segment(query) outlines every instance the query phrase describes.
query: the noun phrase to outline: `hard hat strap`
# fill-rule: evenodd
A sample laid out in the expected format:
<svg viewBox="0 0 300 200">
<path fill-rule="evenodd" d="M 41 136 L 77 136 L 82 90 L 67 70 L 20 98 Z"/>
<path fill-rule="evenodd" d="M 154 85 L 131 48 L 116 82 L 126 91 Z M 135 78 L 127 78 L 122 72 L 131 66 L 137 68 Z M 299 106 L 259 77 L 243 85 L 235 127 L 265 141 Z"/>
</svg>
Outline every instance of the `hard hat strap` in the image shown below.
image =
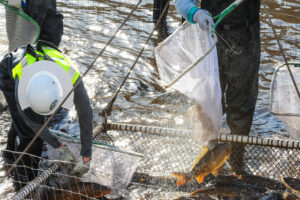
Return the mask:
<svg viewBox="0 0 300 200">
<path fill-rule="evenodd" d="M 41 59 L 40 58 L 46 59 L 45 58 L 45 56 L 41 55 L 36 53 L 33 48 L 29 45 L 27 49 L 27 53 L 31 55 L 36 58 L 37 61 Z"/>
<path fill-rule="evenodd" d="M 53 60 L 50 56 L 45 53 L 42 47 L 38 44 L 37 46 L 37 50 L 43 53 L 45 61 L 46 60 L 47 60 L 55 62 L 55 60 Z"/>
<path fill-rule="evenodd" d="M 55 62 L 49 55 L 47 55 L 41 47 L 40 45 L 37 45 L 37 51 L 41 52 L 43 54 L 40 54 L 36 53 L 32 47 L 30 46 L 28 46 L 27 53 L 28 53 L 34 57 L 35 57 L 37 61 L 40 60 L 41 57 L 43 60 L 47 60 Z"/>
</svg>

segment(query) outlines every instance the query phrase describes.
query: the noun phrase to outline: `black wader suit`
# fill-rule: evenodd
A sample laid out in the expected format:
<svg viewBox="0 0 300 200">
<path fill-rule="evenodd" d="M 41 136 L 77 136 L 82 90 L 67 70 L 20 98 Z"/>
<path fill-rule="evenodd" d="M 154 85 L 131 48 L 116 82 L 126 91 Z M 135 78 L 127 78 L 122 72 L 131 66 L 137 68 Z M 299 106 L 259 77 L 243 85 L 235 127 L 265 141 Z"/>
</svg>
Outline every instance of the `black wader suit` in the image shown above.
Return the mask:
<svg viewBox="0 0 300 200">
<path fill-rule="evenodd" d="M 160 23 L 159 23 L 157 28 L 163 40 L 165 38 L 170 34 L 168 34 L 167 21 L 166 22 L 169 6 L 168 0 L 154 0 L 153 5 L 153 23 L 155 23 L 157 22 L 165 7 L 167 4 L 167 8 L 164 14 L 161 19 Z"/>
<path fill-rule="evenodd" d="M 232 134 L 243 135 L 249 135 L 254 113 L 256 101 L 258 93 L 258 74 L 260 62 L 260 24 L 259 20 L 260 0 L 246 0 L 241 4 L 218 25 L 216 31 L 219 35 L 217 46 L 220 80 L 223 96 L 222 101 L 223 105 L 223 109 L 227 116 L 226 119 Z M 217 15 L 233 2 L 233 0 L 201 0 L 201 8 L 208 10 L 213 16 Z M 238 144 L 240 145 L 234 144 L 229 162 L 234 171 L 238 173 L 242 171 L 243 165 L 244 145 Z M 222 38 L 226 40 L 233 49 L 233 50 L 226 44 Z"/>
<path fill-rule="evenodd" d="M 8 55 L 2 60 L 0 68 L 0 88 L 4 93 L 12 118 L 12 124 L 8 134 L 8 138 L 6 150 L 22 152 L 30 142 L 32 138 L 33 131 L 36 132 L 38 126 L 33 130 L 27 125 L 19 114 L 14 94 L 14 82 L 8 78 L 9 69 L 24 56 L 26 50 L 21 50 L 22 48 L 15 51 Z M 39 39 L 49 42 L 55 46 L 59 46 L 63 32 L 63 17 L 56 9 L 56 0 L 26 0 L 26 6 L 22 7 L 25 13 L 38 23 L 40 27 L 40 34 Z M 21 46 L 27 45 L 27 42 L 31 41 L 32 34 L 23 30 L 29 28 L 18 19 L 18 15 L 6 8 L 6 18 L 7 24 L 6 29 L 9 42 L 9 51 L 13 51 Z M 18 190 L 25 184 L 18 184 L 18 181 L 25 182 L 32 180 L 36 176 L 37 171 L 24 168 L 25 167 L 17 167 L 12 177 L 16 180 L 15 185 L 15 189 Z M 25 155 L 18 165 L 23 165 L 28 166 L 34 169 L 38 168 L 39 159 Z M 28 151 L 27 153 L 39 156 L 41 155 L 43 142 L 39 137 Z M 13 162 L 17 158 L 19 154 L 13 155 L 5 153 L 7 154 L 3 154 L 5 160 L 9 163 Z M 38 120 L 38 124 L 43 124 L 45 118 L 38 116 L 31 112 L 30 116 Z M 16 147 L 16 136 L 19 135 L 20 143 Z M 54 146 L 59 145 L 58 141 L 54 142 Z M 22 34 L 28 34 L 22 39 Z M 22 137 L 21 135 L 27 135 L 27 137 Z M 32 135 L 29 138 L 28 135 Z M 63 111 L 61 113 L 62 116 Z"/>
</svg>

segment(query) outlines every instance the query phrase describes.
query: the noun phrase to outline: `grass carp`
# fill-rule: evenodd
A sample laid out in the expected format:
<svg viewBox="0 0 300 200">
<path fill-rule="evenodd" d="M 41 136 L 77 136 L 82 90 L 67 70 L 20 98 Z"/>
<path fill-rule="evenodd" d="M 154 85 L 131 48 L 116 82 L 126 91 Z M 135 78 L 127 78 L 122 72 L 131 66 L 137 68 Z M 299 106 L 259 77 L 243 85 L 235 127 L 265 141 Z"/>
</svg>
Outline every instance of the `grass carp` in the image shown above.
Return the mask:
<svg viewBox="0 0 300 200">
<path fill-rule="evenodd" d="M 100 199 L 104 198 L 104 195 L 110 194 L 111 190 L 109 187 L 94 183 L 88 182 L 77 182 L 77 183 L 70 185 L 69 184 L 57 190 L 51 190 L 53 191 L 47 193 L 47 195 L 45 199 L 51 200 L 58 199 L 75 200 L 92 199 Z"/>
<path fill-rule="evenodd" d="M 201 153 L 195 161 L 194 165 L 189 173 L 178 173 L 176 172 L 172 175 L 179 178 L 179 180 L 175 183 L 179 186 L 181 186 L 192 181 L 193 179 L 197 179 L 198 183 L 202 183 L 204 179 L 205 176 L 211 173 L 215 176 L 217 176 L 219 168 L 221 168 L 223 164 L 229 156 L 231 152 L 232 147 L 230 143 L 225 143 L 221 144 L 218 144 L 210 150 L 209 148 L 204 146 L 202 153 Z"/>
</svg>

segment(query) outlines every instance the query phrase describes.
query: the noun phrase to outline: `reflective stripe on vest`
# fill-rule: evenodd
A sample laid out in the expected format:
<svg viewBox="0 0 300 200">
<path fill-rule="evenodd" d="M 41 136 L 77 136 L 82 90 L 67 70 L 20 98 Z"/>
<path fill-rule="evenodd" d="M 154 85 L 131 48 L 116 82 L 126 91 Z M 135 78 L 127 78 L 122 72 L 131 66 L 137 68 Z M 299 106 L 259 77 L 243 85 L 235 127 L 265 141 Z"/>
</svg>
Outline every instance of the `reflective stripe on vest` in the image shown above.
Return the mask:
<svg viewBox="0 0 300 200">
<path fill-rule="evenodd" d="M 74 85 L 80 75 L 79 71 L 71 61 L 65 56 L 61 53 L 55 49 L 48 47 L 44 47 L 43 45 L 43 51 L 52 59 L 64 69 L 72 78 L 72 84 Z M 20 79 L 22 75 L 22 69 L 29 66 L 37 61 L 35 57 L 28 53 L 26 53 L 26 56 L 13 68 L 12 73 L 14 80 L 17 75 L 19 79 Z M 38 57 L 39 61 L 44 59 L 44 54 L 40 52 L 35 50 L 34 52 L 37 54 L 42 56 L 43 57 Z"/>
</svg>

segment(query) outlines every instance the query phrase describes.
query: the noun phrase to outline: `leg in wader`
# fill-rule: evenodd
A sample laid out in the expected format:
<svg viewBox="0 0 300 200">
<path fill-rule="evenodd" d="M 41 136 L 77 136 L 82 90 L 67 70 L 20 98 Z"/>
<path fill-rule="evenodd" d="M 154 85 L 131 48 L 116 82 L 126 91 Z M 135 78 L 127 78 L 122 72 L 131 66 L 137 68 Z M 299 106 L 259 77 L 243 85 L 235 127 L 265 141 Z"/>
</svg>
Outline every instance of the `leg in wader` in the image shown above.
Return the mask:
<svg viewBox="0 0 300 200">
<path fill-rule="evenodd" d="M 32 145 L 27 152 L 22 158 L 19 162 L 16 168 L 13 170 L 12 175 L 14 182 L 15 191 L 18 191 L 37 176 L 39 163 L 40 159 L 39 157 L 41 156 L 43 146 L 43 142 L 39 137 Z M 22 138 L 20 138 L 20 142 L 16 147 L 16 151 L 19 152 L 23 152 L 24 150 L 28 145 L 32 139 Z M 15 159 L 17 159 L 20 154 L 21 153 L 16 153 L 15 155 Z"/>
<path fill-rule="evenodd" d="M 16 142 L 17 132 L 14 127 L 14 123 L 12 123 L 10 128 L 8 132 L 7 140 L 7 144 L 5 152 L 4 150 L 2 156 L 4 160 L 8 166 L 7 165 L 8 169 L 14 161 L 15 161 L 13 152 L 16 150 Z"/>
<path fill-rule="evenodd" d="M 158 29 L 160 34 L 163 39 L 167 37 L 168 35 L 167 24 L 166 20 L 169 6 L 169 4 L 168 0 L 154 0 L 153 11 L 153 23 L 156 23 L 158 20 L 163 11 L 165 6 L 167 5 L 167 9 L 158 25 L 157 29 Z"/>
<path fill-rule="evenodd" d="M 233 49 L 231 50 L 223 40 L 219 38 L 218 48 L 218 52 L 220 72 L 220 79 L 223 96 L 222 98 L 224 111 L 227 115 L 226 119 L 231 131 L 231 134 L 242 135 L 249 135 L 250 130 L 253 118 L 258 91 L 258 74 L 260 59 L 260 47 L 259 22 L 250 25 L 244 28 L 236 30 L 232 30 L 225 32 L 219 31 L 224 39 L 230 44 Z M 232 148 L 232 152 L 228 161 L 233 172 L 240 174 L 244 173 L 244 164 L 243 159 L 246 145 L 234 143 Z"/>
</svg>

